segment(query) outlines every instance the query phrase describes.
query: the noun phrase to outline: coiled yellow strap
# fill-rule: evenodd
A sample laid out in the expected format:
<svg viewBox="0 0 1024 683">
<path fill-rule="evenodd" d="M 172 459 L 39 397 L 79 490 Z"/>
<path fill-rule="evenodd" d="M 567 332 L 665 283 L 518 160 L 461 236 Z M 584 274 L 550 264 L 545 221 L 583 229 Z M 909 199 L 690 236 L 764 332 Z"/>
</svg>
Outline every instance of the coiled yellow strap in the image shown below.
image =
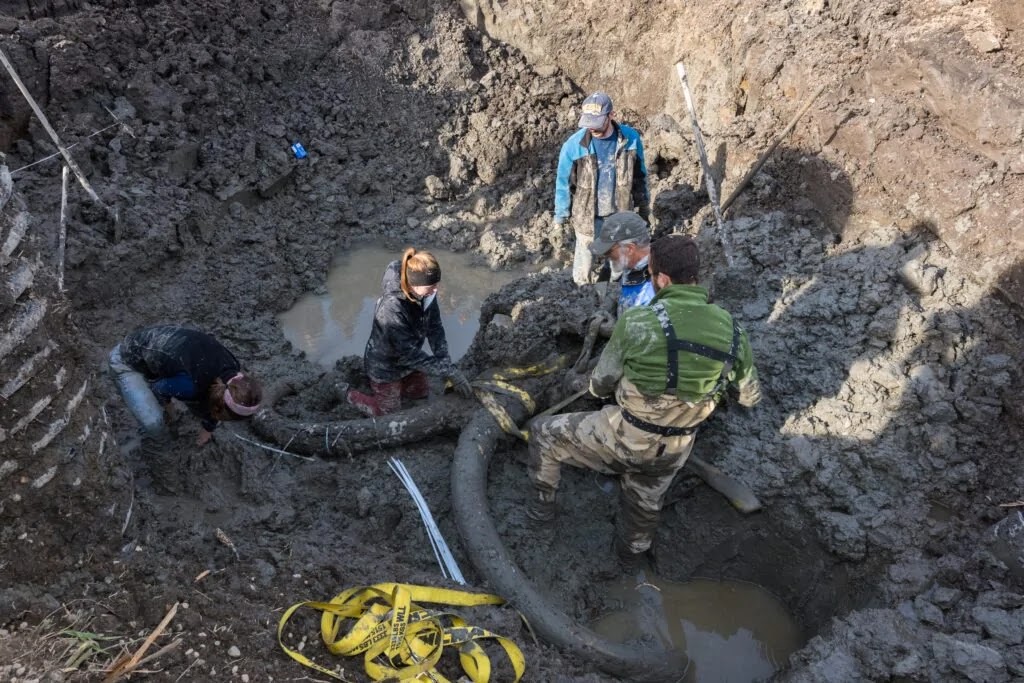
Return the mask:
<svg viewBox="0 0 1024 683">
<path fill-rule="evenodd" d="M 435 667 L 446 646 L 457 646 L 463 671 L 475 683 L 489 683 L 491 666 L 488 655 L 476 641 L 490 638 L 502 646 L 515 672 L 515 683 L 520 680 L 525 670 L 525 658 L 517 645 L 509 639 L 478 627 L 469 626 L 461 617 L 443 610 L 429 610 L 417 605 L 416 601 L 445 605 L 471 606 L 504 604 L 504 600 L 498 596 L 407 584 L 383 583 L 370 586 L 348 589 L 327 602 L 306 601 L 289 607 L 278 622 L 278 640 L 281 647 L 294 660 L 321 673 L 341 681 L 347 681 L 342 674 L 318 664 L 299 652 L 286 646 L 283 641 L 284 628 L 291 617 L 300 608 L 307 607 L 321 611 L 321 636 L 330 653 L 345 656 L 364 655 L 365 672 L 373 680 L 425 680 L 450 683 Z M 348 619 L 356 621 L 342 636 L 343 626 Z"/>
</svg>

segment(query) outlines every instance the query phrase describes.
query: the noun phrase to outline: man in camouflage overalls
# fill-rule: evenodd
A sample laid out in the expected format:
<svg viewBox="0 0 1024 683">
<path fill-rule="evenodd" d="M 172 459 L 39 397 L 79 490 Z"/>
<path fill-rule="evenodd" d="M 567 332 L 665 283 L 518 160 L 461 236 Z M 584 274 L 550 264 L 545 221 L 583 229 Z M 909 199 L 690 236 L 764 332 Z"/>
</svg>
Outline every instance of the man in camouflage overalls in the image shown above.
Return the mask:
<svg viewBox="0 0 1024 683">
<path fill-rule="evenodd" d="M 631 308 L 622 313 L 590 379 L 590 392 L 601 398 L 614 394 L 617 403 L 595 412 L 567 414 L 535 420 L 530 426 L 529 443 L 530 458 L 529 475 L 534 487 L 526 513 L 537 524 L 553 521 L 561 463 L 619 475 L 622 493 L 615 549 L 625 560 L 649 550 L 665 495 L 673 479 L 690 454 L 697 426 L 710 416 L 728 386 L 738 391 L 738 403 L 749 408 L 760 400 L 760 388 L 747 335 L 724 309 L 709 303 L 707 290 L 698 286 L 699 254 L 696 243 L 689 237 L 674 234 L 652 243 L 649 266 L 656 293 L 651 305 Z"/>
</svg>

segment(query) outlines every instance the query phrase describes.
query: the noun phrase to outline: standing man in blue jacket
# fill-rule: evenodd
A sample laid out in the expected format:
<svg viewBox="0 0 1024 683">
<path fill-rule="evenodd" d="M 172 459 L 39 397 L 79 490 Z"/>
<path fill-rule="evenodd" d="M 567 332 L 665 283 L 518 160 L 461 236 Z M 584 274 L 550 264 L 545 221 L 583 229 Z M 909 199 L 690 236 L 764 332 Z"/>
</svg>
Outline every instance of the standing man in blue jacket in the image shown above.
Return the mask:
<svg viewBox="0 0 1024 683">
<path fill-rule="evenodd" d="M 605 217 L 620 211 L 635 211 L 646 220 L 649 215 L 649 195 L 643 146 L 639 133 L 631 127 L 615 121 L 612 100 L 604 92 L 597 92 L 584 99 L 578 131 L 563 144 L 559 158 L 556 179 L 554 221 L 558 231 L 568 222 L 575 234 L 575 247 L 573 265 L 573 280 L 580 285 L 594 282 L 593 257 L 589 248 Z"/>
</svg>

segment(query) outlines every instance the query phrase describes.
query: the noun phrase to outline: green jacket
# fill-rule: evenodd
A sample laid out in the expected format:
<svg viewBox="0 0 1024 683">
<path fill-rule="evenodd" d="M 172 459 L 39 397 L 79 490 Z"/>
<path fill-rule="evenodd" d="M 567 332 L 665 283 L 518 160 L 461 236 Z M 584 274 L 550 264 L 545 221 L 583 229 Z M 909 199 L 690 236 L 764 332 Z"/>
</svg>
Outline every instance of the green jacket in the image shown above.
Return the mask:
<svg viewBox="0 0 1024 683">
<path fill-rule="evenodd" d="M 666 337 L 653 310 L 648 305 L 628 309 L 620 317 L 591 377 L 591 391 L 597 396 L 608 396 L 614 392 L 620 379 L 625 377 L 643 394 L 651 397 L 660 396 L 666 392 L 668 358 Z M 728 352 L 732 344 L 733 328 L 731 315 L 719 306 L 709 303 L 707 290 L 697 285 L 669 285 L 657 293 L 651 304 L 662 302 L 678 338 Z M 686 351 L 679 351 L 676 396 L 681 401 L 695 403 L 709 398 L 719 380 L 723 362 Z M 760 400 L 760 388 L 747 333 L 741 329 L 736 361 L 728 377 L 728 383 L 738 388 L 740 405 L 751 406 Z"/>
</svg>

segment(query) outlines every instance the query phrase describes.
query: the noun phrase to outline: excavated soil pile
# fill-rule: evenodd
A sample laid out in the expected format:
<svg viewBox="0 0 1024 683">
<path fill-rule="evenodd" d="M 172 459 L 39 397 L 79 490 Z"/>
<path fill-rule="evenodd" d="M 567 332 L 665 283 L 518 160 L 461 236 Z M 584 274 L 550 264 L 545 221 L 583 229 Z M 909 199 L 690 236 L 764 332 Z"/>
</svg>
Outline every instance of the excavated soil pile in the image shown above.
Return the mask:
<svg viewBox="0 0 1024 683">
<path fill-rule="evenodd" d="M 1015 0 L 762 2 L 592 4 L 407 0 L 392 2 L 0 2 L 0 46 L 116 220 L 70 179 L 66 248 L 61 250 L 61 172 L 52 142 L 5 71 L 0 83 L 0 679 L 16 681 L 94 680 L 122 649 L 133 652 L 176 602 L 180 608 L 158 646 L 180 637 L 181 645 L 143 666 L 154 680 L 299 680 L 313 674 L 285 656 L 274 641 L 281 610 L 301 600 L 329 598 L 344 588 L 387 581 L 445 586 L 416 510 L 386 460 L 400 456 L 420 487 L 472 588 L 489 589 L 459 542 L 448 479 L 458 431 L 473 409 L 440 398 L 449 418 L 417 442 L 345 451 L 296 434 L 284 439 L 281 425 L 327 425 L 358 417 L 338 401 L 338 382 L 365 380 L 355 357 L 326 374 L 286 344 L 276 318 L 302 294 L 322 288 L 333 254 L 363 240 L 477 252 L 494 267 L 542 269 L 487 298 L 479 332 L 462 366 L 470 373 L 576 355 L 596 294 L 574 286 L 564 266 L 571 245 L 550 225 L 555 161 L 587 91 L 606 89 L 647 143 L 656 232 L 693 232 L 702 244 L 708 286 L 750 333 L 766 399 L 754 410 L 722 409 L 701 433 L 694 452 L 753 487 L 765 510 L 745 518 L 688 472 L 674 484 L 655 544 L 658 573 L 677 582 L 696 576 L 753 581 L 778 596 L 801 625 L 807 642 L 777 675 L 785 681 L 1007 681 L 1024 677 L 1024 471 L 1019 456 L 1024 163 L 1024 11 Z M 132 438 L 136 428 L 103 369 L 109 348 L 138 325 L 181 320 L 212 330 L 281 396 L 268 432 L 233 423 L 197 451 L 194 420 L 182 416 L 159 457 L 177 466 L 170 490 L 156 486 Z M 510 438 L 500 441 L 488 475 L 490 512 L 511 556 L 557 608 L 584 624 L 606 609 L 600 585 L 621 574 L 610 548 L 617 493 L 585 471 L 565 472 L 556 538 L 537 539 L 523 522 L 526 447 Z M 685 60 L 715 171 L 727 193 L 819 84 L 821 96 L 734 205 L 721 232 L 710 222 L 688 118 L 672 65 Z M 589 659 L 536 642 L 510 607 L 459 610 L 523 646 L 530 681 L 617 681 Z M 286 639 L 329 667 L 338 663 L 320 647 L 313 616 L 290 625 Z M 558 399 L 558 374 L 536 385 L 541 406 Z M 366 680 L 357 662 L 342 663 L 350 680 Z M 289 455 L 253 445 L 258 435 Z"/>
</svg>

